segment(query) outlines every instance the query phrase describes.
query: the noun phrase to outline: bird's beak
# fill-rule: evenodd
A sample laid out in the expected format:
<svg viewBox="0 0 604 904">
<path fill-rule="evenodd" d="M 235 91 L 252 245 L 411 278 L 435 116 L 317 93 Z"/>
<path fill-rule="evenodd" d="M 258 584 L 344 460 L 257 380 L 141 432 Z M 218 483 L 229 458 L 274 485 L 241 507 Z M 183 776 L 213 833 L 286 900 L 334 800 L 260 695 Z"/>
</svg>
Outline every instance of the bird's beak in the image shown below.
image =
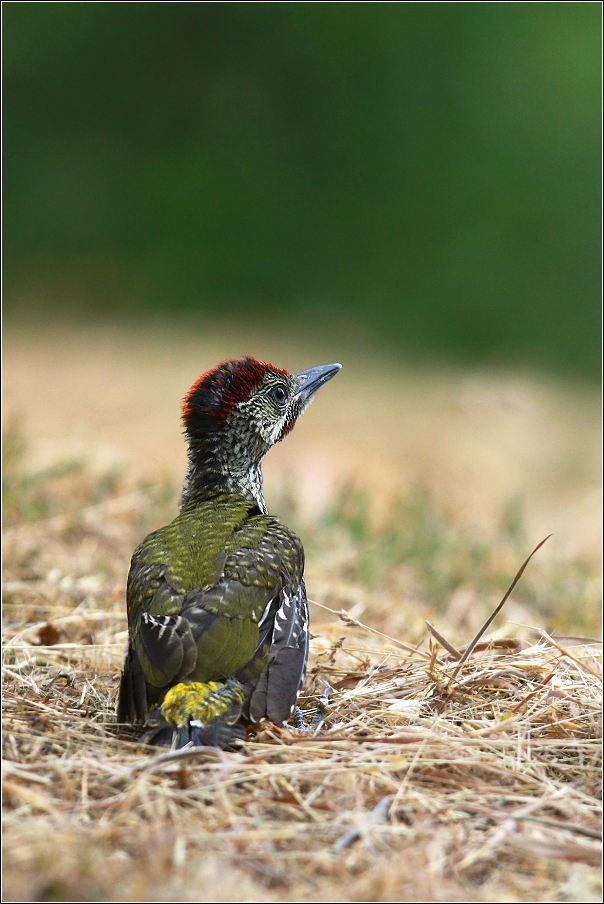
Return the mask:
<svg viewBox="0 0 604 904">
<path fill-rule="evenodd" d="M 320 387 L 334 376 L 341 368 L 341 364 L 336 363 L 334 364 L 322 365 L 313 367 L 297 373 L 293 375 L 298 387 L 294 394 L 294 399 L 306 404 L 314 394 Z"/>
</svg>

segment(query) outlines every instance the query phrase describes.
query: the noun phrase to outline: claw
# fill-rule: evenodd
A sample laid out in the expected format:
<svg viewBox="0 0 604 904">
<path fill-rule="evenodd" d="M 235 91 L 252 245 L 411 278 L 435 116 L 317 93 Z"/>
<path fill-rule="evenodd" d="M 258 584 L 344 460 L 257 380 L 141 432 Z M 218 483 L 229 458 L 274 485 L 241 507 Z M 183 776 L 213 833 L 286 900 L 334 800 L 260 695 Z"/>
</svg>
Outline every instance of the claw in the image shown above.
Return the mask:
<svg viewBox="0 0 604 904">
<path fill-rule="evenodd" d="M 300 708 L 296 706 L 292 714 L 293 727 L 298 730 L 303 731 L 307 730 L 304 720 L 303 714 Z"/>
<path fill-rule="evenodd" d="M 317 704 L 317 708 L 310 725 L 310 730 L 316 732 L 322 723 L 329 710 L 329 696 L 333 689 L 327 684 Z"/>
<path fill-rule="evenodd" d="M 300 708 L 296 706 L 292 714 L 292 718 L 293 726 L 286 722 L 286 727 L 295 729 L 301 731 L 315 733 L 318 729 L 326 716 L 328 707 L 329 695 L 332 689 L 328 684 L 324 690 L 317 704 L 316 711 L 309 726 L 305 725 L 303 714 Z"/>
</svg>

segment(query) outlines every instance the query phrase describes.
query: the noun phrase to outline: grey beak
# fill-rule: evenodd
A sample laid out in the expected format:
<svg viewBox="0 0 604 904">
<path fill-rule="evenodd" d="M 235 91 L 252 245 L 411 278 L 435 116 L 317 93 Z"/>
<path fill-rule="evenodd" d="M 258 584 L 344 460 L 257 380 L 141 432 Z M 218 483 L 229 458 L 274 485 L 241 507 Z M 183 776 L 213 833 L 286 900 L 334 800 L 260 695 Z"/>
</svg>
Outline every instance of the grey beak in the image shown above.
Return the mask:
<svg viewBox="0 0 604 904">
<path fill-rule="evenodd" d="M 308 400 L 320 387 L 334 376 L 341 369 L 342 365 L 338 363 L 333 364 L 323 365 L 313 367 L 297 373 L 293 375 L 298 384 L 298 388 L 294 394 L 294 398 L 304 402 Z"/>
</svg>

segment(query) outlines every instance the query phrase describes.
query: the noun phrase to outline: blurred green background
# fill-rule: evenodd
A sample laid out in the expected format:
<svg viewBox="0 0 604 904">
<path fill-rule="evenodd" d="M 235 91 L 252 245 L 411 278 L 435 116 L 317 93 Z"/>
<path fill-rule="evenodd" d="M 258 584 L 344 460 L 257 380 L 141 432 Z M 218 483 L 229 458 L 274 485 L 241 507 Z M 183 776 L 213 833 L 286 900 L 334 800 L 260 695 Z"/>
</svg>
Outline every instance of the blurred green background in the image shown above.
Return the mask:
<svg viewBox="0 0 604 904">
<path fill-rule="evenodd" d="M 5 312 L 8 316 L 209 317 L 325 336 L 337 330 L 399 358 L 422 357 L 469 364 L 506 363 L 597 380 L 600 357 L 600 3 L 153 3 L 4 3 L 4 246 Z"/>
</svg>

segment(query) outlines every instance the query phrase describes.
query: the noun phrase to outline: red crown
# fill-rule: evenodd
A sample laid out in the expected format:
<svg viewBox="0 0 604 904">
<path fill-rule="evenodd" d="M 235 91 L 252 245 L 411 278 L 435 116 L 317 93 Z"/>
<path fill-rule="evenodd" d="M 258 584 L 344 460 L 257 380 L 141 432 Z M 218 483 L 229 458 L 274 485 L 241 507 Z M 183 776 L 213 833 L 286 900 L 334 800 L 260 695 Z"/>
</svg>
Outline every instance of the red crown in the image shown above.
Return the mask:
<svg viewBox="0 0 604 904">
<path fill-rule="evenodd" d="M 182 400 L 182 413 L 185 421 L 199 409 L 221 420 L 225 420 L 239 402 L 246 400 L 254 387 L 259 384 L 268 371 L 288 377 L 288 372 L 265 362 L 260 362 L 249 355 L 240 360 L 228 359 L 200 376 Z"/>
</svg>

